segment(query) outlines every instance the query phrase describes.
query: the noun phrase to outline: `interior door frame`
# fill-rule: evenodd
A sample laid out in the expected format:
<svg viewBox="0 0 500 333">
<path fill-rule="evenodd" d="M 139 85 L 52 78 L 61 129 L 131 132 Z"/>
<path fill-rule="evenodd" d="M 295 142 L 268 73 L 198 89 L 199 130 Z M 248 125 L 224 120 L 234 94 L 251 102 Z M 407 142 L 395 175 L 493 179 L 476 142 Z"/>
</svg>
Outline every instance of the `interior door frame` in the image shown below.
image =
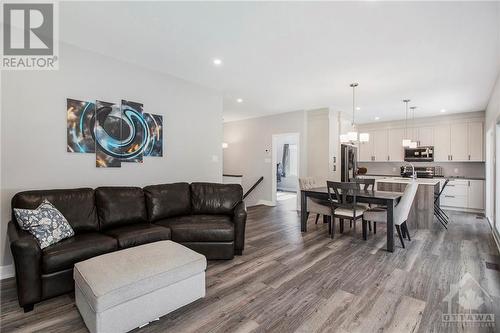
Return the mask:
<svg viewBox="0 0 500 333">
<path fill-rule="evenodd" d="M 271 176 L 272 182 L 271 191 L 271 196 L 273 205 L 277 205 L 277 163 L 278 159 L 277 154 L 277 143 L 279 138 L 288 136 L 292 136 L 296 137 L 297 143 L 297 178 L 301 177 L 300 176 L 301 152 L 300 148 L 301 144 L 300 137 L 300 132 L 291 132 L 289 133 L 281 133 L 272 135 L 272 158 Z M 297 187 L 297 197 L 299 197 L 299 190 Z"/>
<path fill-rule="evenodd" d="M 493 219 L 492 223 L 492 227 L 496 233 L 496 235 L 500 235 L 500 195 L 495 194 L 499 188 L 500 190 L 500 163 L 496 163 L 500 158 L 500 120 L 496 120 L 495 129 L 493 135 L 494 153 L 492 157 L 492 161 L 493 187 L 495 190 L 491 193 L 493 202 L 492 208 L 491 206 Z"/>
</svg>

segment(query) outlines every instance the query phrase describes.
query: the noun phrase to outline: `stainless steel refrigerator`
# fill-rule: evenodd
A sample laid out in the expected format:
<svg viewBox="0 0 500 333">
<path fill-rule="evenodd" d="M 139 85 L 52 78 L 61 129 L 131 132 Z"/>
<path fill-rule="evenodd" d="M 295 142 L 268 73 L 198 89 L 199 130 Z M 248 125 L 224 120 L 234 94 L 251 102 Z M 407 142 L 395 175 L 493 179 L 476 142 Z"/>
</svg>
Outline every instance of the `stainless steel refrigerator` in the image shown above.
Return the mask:
<svg viewBox="0 0 500 333">
<path fill-rule="evenodd" d="M 352 145 L 342 144 L 341 147 L 341 182 L 347 182 L 351 181 L 356 177 L 357 169 L 357 147 Z"/>
</svg>

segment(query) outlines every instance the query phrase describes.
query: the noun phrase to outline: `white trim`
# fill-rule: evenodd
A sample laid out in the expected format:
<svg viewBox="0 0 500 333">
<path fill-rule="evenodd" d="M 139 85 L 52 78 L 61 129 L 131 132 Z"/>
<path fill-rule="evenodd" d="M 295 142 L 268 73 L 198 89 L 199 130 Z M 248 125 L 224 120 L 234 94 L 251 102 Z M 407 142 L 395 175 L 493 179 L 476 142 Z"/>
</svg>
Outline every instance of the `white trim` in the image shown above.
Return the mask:
<svg viewBox="0 0 500 333">
<path fill-rule="evenodd" d="M 487 220 L 492 232 L 494 240 L 497 246 L 499 253 L 500 251 L 500 236 L 496 230 L 495 230 L 493 225 L 488 217 L 487 216 Z"/>
<path fill-rule="evenodd" d="M 257 205 L 261 205 L 272 206 L 272 207 L 276 206 L 276 203 L 272 201 L 264 200 L 260 200 L 255 204 Z"/>
<path fill-rule="evenodd" d="M 13 277 L 15 276 L 15 272 L 13 264 L 10 265 L 0 266 L 0 280 L 1 280 Z"/>
<path fill-rule="evenodd" d="M 457 207 L 447 206 L 441 205 L 441 208 L 445 210 L 455 211 L 471 213 L 483 214 L 486 212 L 482 209 L 475 209 L 471 208 Z"/>
<path fill-rule="evenodd" d="M 297 180 L 300 176 L 301 172 L 301 153 L 302 153 L 300 148 L 301 144 L 301 137 L 300 132 L 285 132 L 287 133 L 272 134 L 272 138 L 271 161 L 272 161 L 271 170 L 271 205 L 263 203 L 262 204 L 272 206 L 276 206 L 277 198 L 277 163 L 278 159 L 276 155 L 277 153 L 277 141 L 279 137 L 288 136 L 292 136 L 296 137 L 297 141 Z M 261 202 L 265 202 L 267 200 L 260 200 L 257 204 Z M 295 190 L 298 192 L 298 189 Z"/>
</svg>

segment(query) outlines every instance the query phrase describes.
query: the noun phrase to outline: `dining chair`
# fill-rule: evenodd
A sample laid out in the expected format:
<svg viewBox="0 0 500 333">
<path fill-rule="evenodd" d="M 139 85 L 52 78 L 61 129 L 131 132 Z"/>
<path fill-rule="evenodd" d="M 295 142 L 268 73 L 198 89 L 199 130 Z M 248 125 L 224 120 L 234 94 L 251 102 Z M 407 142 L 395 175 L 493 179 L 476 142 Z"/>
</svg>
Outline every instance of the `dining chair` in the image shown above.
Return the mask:
<svg viewBox="0 0 500 333">
<path fill-rule="evenodd" d="M 447 229 L 447 225 L 449 222 L 449 218 L 448 216 L 440 206 L 439 200 L 444 190 L 448 184 L 450 179 L 446 179 L 439 193 L 435 194 L 434 205 L 434 214 L 438 220 L 445 229 Z"/>
<path fill-rule="evenodd" d="M 321 214 L 323 216 L 325 221 L 330 217 L 331 212 L 330 208 L 330 204 L 328 201 L 324 201 L 311 198 L 307 198 L 307 216 L 308 218 L 310 213 L 316 214 L 315 223 L 316 225 Z M 317 183 L 314 177 L 304 177 L 299 179 L 299 186 L 300 190 L 306 190 L 321 187 L 320 183 Z"/>
<path fill-rule="evenodd" d="M 374 191 L 375 189 L 375 183 L 376 183 L 374 178 L 355 178 L 354 182 L 355 182 L 359 185 L 359 189 L 363 191 Z M 367 203 L 358 203 L 358 205 L 363 206 L 364 206 L 366 210 L 375 207 L 374 205 Z M 368 223 L 369 228 L 370 232 L 372 230 L 372 226 L 371 222 Z"/>
<path fill-rule="evenodd" d="M 396 229 L 403 248 L 405 248 L 403 237 L 407 236 L 409 241 L 411 240 L 407 224 L 407 220 L 418 188 L 418 183 L 415 181 L 411 181 L 406 187 L 404 192 L 399 202 L 394 209 L 393 218 Z M 387 223 L 387 208 L 375 207 L 364 212 L 363 217 L 363 238 L 367 240 L 367 230 L 366 226 L 368 220 L 374 222 L 374 233 L 376 233 L 376 223 Z"/>
<path fill-rule="evenodd" d="M 371 191 L 375 190 L 375 179 L 373 178 L 355 178 L 354 181 L 356 183 L 359 185 L 359 189 L 362 190 L 367 191 L 371 190 Z"/>
<path fill-rule="evenodd" d="M 343 232 L 343 223 L 346 218 L 355 224 L 358 219 L 362 219 L 363 213 L 366 209 L 364 206 L 358 206 L 356 197 L 359 190 L 359 185 L 355 182 L 337 182 L 327 181 L 328 196 L 330 203 L 332 219 L 329 225 L 329 231 L 331 235 L 331 238 L 334 238 L 335 226 L 335 218 L 339 218 L 340 227 L 340 231 Z"/>
</svg>

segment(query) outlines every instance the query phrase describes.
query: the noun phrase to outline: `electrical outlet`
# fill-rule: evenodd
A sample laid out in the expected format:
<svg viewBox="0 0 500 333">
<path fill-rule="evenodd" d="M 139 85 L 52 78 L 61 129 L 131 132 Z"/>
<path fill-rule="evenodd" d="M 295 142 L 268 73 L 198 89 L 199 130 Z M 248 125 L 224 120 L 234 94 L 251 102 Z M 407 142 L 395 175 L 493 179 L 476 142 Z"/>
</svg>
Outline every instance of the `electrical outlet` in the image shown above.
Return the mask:
<svg viewBox="0 0 500 333">
<path fill-rule="evenodd" d="M 454 168 L 454 172 L 456 175 L 459 171 L 459 169 L 458 168 Z"/>
</svg>

